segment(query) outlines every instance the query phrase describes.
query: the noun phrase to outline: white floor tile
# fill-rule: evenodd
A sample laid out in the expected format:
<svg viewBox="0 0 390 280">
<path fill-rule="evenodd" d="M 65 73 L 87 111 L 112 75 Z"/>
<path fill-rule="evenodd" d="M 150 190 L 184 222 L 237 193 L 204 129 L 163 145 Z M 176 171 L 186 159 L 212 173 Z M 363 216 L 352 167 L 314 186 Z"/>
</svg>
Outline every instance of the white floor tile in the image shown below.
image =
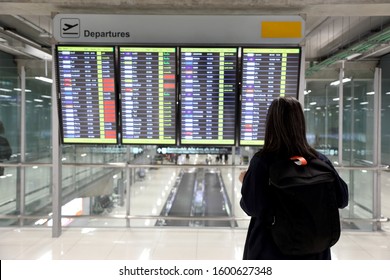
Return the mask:
<svg viewBox="0 0 390 280">
<path fill-rule="evenodd" d="M 16 260 L 21 259 L 20 257 L 22 254 L 24 250 L 26 250 L 27 247 L 12 245 L 0 244 L 0 259 L 3 260 Z"/>
<path fill-rule="evenodd" d="M 94 243 L 94 244 L 90 243 L 92 244 L 77 244 L 73 247 L 67 252 L 64 255 L 61 259 L 68 260 L 103 260 L 108 259 L 108 257 L 113 249 L 113 245 L 103 245 Z"/>
<path fill-rule="evenodd" d="M 166 244 L 162 245 L 157 245 L 153 252 L 151 256 L 151 259 L 156 260 L 179 260 L 177 259 L 193 260 L 197 259 L 197 249 L 196 244 L 191 244 L 190 242 L 190 245 L 186 246 L 174 246 Z"/>
<path fill-rule="evenodd" d="M 124 244 L 116 244 L 113 248 L 113 250 L 109 253 L 108 258 L 108 259 L 115 260 L 147 260 L 151 259 L 151 253 L 153 249 L 153 247 L 144 246 L 131 243 L 126 243 Z"/>
<path fill-rule="evenodd" d="M 335 256 L 333 259 L 342 260 L 373 260 L 374 258 L 374 256 L 370 254 L 366 251 L 359 249 L 348 249 L 344 250 L 340 249 L 335 249 L 333 250 L 332 251 L 332 255 Z"/>
<path fill-rule="evenodd" d="M 6 228 L 0 228 L 0 259 L 7 260 L 76 260 L 80 259 L 91 260 L 173 260 L 177 259 L 190 260 L 241 260 L 246 234 L 246 230 L 216 229 L 178 228 L 147 228 L 113 229 L 91 228 L 79 229 L 67 228 L 59 238 L 51 238 L 51 229 L 38 229 L 24 228 L 20 229 Z M 390 260 L 390 232 L 343 232 L 339 242 L 332 249 L 332 255 L 334 260 Z"/>
</svg>

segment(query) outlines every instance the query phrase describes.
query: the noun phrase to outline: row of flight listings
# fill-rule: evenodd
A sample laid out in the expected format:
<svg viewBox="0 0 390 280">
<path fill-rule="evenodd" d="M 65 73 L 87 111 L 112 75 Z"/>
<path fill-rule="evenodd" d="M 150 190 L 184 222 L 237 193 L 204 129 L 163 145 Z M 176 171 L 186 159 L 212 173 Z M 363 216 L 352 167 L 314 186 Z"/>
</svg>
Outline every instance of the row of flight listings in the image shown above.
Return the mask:
<svg viewBox="0 0 390 280">
<path fill-rule="evenodd" d="M 60 122 L 63 143 L 101 144 L 202 145 L 225 146 L 242 145 L 262 145 L 264 140 L 264 125 L 268 107 L 273 99 L 280 96 L 292 96 L 297 97 L 300 68 L 301 51 L 299 47 L 258 47 L 254 48 L 222 47 L 159 47 L 85 46 L 57 45 L 56 50 L 57 83 L 59 92 Z M 241 94 L 238 98 L 239 83 Z"/>
</svg>

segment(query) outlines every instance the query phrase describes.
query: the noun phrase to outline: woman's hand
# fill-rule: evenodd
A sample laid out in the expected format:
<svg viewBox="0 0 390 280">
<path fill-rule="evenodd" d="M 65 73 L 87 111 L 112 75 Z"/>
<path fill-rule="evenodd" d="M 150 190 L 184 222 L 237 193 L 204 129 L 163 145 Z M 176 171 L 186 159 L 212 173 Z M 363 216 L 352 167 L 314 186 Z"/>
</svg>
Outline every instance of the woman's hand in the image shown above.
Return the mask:
<svg viewBox="0 0 390 280">
<path fill-rule="evenodd" d="M 246 171 L 241 171 L 241 173 L 239 175 L 239 180 L 242 184 L 245 175 L 247 171 L 245 170 Z"/>
</svg>

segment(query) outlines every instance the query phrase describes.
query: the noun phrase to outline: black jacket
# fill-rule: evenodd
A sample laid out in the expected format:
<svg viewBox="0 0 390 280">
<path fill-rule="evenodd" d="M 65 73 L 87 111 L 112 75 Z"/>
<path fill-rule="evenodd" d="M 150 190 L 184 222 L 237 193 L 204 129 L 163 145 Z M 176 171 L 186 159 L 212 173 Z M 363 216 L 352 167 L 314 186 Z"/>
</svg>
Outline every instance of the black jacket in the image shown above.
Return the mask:
<svg viewBox="0 0 390 280">
<path fill-rule="evenodd" d="M 0 137 L 0 160 L 6 159 L 9 160 L 11 155 L 12 155 L 12 150 L 7 139 L 5 137 L 1 136 Z"/>
<path fill-rule="evenodd" d="M 270 231 L 267 227 L 270 222 L 266 219 L 271 208 L 269 195 L 266 191 L 269 181 L 268 171 L 270 164 L 274 159 L 274 155 L 256 155 L 252 158 L 247 172 L 244 178 L 241 191 L 242 197 L 240 203 L 242 208 L 251 218 L 245 243 L 243 259 L 265 259 L 274 260 L 279 259 L 283 260 L 290 259 L 331 259 L 330 248 L 321 253 L 312 255 L 296 256 L 283 255 L 277 247 L 272 238 Z M 348 189 L 346 184 L 339 176 L 338 203 L 339 208 L 345 208 L 348 204 Z M 330 161 L 323 155 L 319 153 L 319 158 L 333 167 Z"/>
</svg>

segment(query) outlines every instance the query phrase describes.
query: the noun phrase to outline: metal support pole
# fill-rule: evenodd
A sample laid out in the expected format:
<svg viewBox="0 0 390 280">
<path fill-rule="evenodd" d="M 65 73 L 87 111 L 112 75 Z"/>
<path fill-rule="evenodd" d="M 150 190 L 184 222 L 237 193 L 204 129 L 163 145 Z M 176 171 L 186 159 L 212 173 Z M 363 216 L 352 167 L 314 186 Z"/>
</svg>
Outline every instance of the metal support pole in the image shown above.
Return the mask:
<svg viewBox="0 0 390 280">
<path fill-rule="evenodd" d="M 232 217 L 236 217 L 235 216 L 236 211 L 235 206 L 236 199 L 235 194 L 235 185 L 236 180 L 235 179 L 236 161 L 236 146 L 232 147 L 232 166 L 231 170 L 232 174 L 232 187 L 230 196 L 231 198 L 231 206 L 232 204 L 231 215 Z M 235 220 L 232 220 L 231 223 L 231 227 L 234 228 L 235 226 Z"/>
<path fill-rule="evenodd" d="M 328 150 L 329 147 L 331 147 L 329 144 L 329 130 L 330 132 L 329 125 L 329 109 L 328 111 L 329 106 L 325 106 L 324 127 L 324 136 L 325 134 L 324 140 L 325 138 L 324 145 L 325 145 L 323 149 Z M 329 87 L 326 87 L 325 90 L 325 104 L 330 104 L 329 101 Z"/>
<path fill-rule="evenodd" d="M 350 118 L 351 120 L 355 120 L 355 109 L 357 108 L 355 98 L 355 88 L 354 81 L 351 81 L 351 96 Z M 356 204 L 355 197 L 355 188 L 350 188 L 349 193 L 349 200 L 350 198 L 349 207 L 349 213 L 350 217 L 355 217 L 355 208 Z M 348 160 L 349 158 L 349 166 L 353 166 L 354 159 L 355 157 L 353 152 L 354 142 L 354 141 L 351 136 L 349 140 L 349 144 L 348 142 L 350 149 Z M 356 181 L 355 178 L 355 172 L 357 171 L 351 170 L 349 171 L 350 177 L 350 186 L 355 186 Z M 350 125 L 350 135 L 354 135 L 355 131 L 355 127 L 353 122 Z"/>
<path fill-rule="evenodd" d="M 52 70 L 52 76 L 53 80 L 52 87 L 52 139 L 52 204 L 53 216 L 52 237 L 59 237 L 62 232 L 61 217 L 62 195 L 62 169 L 61 154 L 59 134 L 59 120 L 57 111 L 58 109 L 57 103 L 58 103 L 56 91 L 56 79 L 55 68 L 53 65 Z M 55 56 L 55 48 L 53 45 L 52 50 L 53 59 Z"/>
<path fill-rule="evenodd" d="M 130 173 L 133 169 L 132 167 L 131 170 L 127 163 L 126 165 L 125 170 L 126 181 L 125 181 L 126 199 L 126 217 L 128 217 L 130 216 L 130 208 L 131 198 L 130 189 L 132 184 L 131 179 L 132 181 L 132 177 Z M 130 219 L 128 218 L 126 220 L 126 226 L 129 227 L 130 227 Z"/>
<path fill-rule="evenodd" d="M 304 90 L 306 90 L 306 86 L 305 71 L 305 64 L 303 61 L 300 66 L 300 81 L 298 91 L 298 99 L 304 109 Z M 304 58 L 305 56 L 305 48 L 303 45 L 301 48 L 301 57 Z"/>
<path fill-rule="evenodd" d="M 380 221 L 381 215 L 381 174 L 380 170 L 381 160 L 381 136 L 380 138 L 381 130 L 381 69 L 376 67 L 374 78 L 374 125 L 374 129 L 373 133 L 374 137 L 373 148 L 373 164 L 376 169 L 373 175 L 373 219 L 377 221 L 373 223 L 373 230 L 377 231 L 381 229 L 381 225 Z"/>
<path fill-rule="evenodd" d="M 21 67 L 20 80 L 21 78 L 21 111 L 20 115 L 21 119 L 20 136 L 20 161 L 21 165 L 19 173 L 20 177 L 18 189 L 19 195 L 19 212 L 22 217 L 25 213 L 25 206 L 26 184 L 26 169 L 22 166 L 26 159 L 26 76 L 25 67 L 23 64 Z M 25 220 L 21 219 L 19 221 L 19 226 L 23 226 Z"/>
<path fill-rule="evenodd" d="M 343 115 L 343 88 L 344 68 L 344 60 L 340 69 L 339 76 L 339 82 L 340 80 L 339 89 L 339 116 L 338 123 L 339 127 L 338 134 L 338 160 L 339 166 L 343 166 Z"/>
</svg>

